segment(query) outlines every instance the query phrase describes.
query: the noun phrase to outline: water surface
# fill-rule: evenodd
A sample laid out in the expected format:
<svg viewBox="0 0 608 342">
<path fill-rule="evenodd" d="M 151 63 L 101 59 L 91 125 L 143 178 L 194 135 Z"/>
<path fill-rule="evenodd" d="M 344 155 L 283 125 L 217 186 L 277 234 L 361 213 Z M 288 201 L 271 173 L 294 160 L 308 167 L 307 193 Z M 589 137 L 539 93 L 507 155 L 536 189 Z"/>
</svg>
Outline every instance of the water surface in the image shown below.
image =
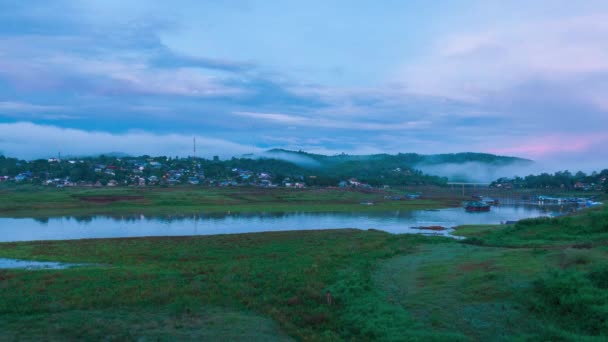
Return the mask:
<svg viewBox="0 0 608 342">
<path fill-rule="evenodd" d="M 73 264 L 62 263 L 56 262 L 45 262 L 25 260 L 11 259 L 4 258 L 0 258 L 0 269 L 27 269 L 34 270 L 47 269 L 63 269 L 77 266 L 79 265 Z"/>
<path fill-rule="evenodd" d="M 494 207 L 488 213 L 466 213 L 463 208 L 453 208 L 434 210 L 394 211 L 384 212 L 318 213 L 266 213 L 244 214 L 204 214 L 185 216 L 161 216 L 157 217 L 140 215 L 122 216 L 113 216 L 63 217 L 43 219 L 21 218 L 0 218 L 0 242 L 17 241 L 81 239 L 90 238 L 113 238 L 126 237 L 203 235 L 291 230 L 332 229 L 341 228 L 376 229 L 394 233 L 422 233 L 411 227 L 435 225 L 449 227 L 466 224 L 498 224 L 505 221 L 514 221 L 526 218 L 542 216 L 554 216 L 569 212 L 572 208 L 560 206 L 542 206 L 526 204 L 527 205 L 509 205 Z"/>
</svg>

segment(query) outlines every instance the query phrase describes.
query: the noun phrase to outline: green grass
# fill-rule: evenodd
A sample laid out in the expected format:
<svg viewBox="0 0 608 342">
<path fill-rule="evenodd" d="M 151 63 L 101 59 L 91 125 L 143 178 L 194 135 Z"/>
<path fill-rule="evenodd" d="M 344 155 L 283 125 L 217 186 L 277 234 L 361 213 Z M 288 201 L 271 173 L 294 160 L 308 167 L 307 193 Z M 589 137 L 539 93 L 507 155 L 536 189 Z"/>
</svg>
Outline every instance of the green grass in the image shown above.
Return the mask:
<svg viewBox="0 0 608 342">
<path fill-rule="evenodd" d="M 465 237 L 469 238 L 484 235 L 484 234 L 495 230 L 499 230 L 506 227 L 502 225 L 463 225 L 455 228 L 453 235 Z"/>
<path fill-rule="evenodd" d="M 601 207 L 572 216 L 554 219 L 528 219 L 511 226 L 463 226 L 458 229 L 459 235 L 469 237 L 462 244 L 451 243 L 420 246 L 415 254 L 394 257 L 381 263 L 374 274 L 375 284 L 386 293 L 386 300 L 401 306 L 417 320 L 424 323 L 427 329 L 442 332 L 460 332 L 472 340 L 604 341 L 608 336 L 608 290 L 608 208 Z"/>
<path fill-rule="evenodd" d="M 225 341 L 289 341 L 293 340 L 282 332 L 276 323 L 271 320 L 249 313 L 207 306 L 190 310 L 184 310 L 178 305 L 164 309 L 135 309 L 127 308 L 92 310 L 68 310 L 22 316 L 10 315 L 0 320 L 0 329 L 2 333 L 2 340 L 35 341 L 46 340 L 68 341 L 97 340 L 123 341 L 134 340 L 142 341 L 211 340 L 220 338 Z"/>
<path fill-rule="evenodd" d="M 379 231 L 341 230 L 277 232 L 193 237 L 172 237 L 9 243 L 0 243 L 0 257 L 93 264 L 85 267 L 46 271 L 0 270 L 0 331 L 11 339 L 30 340 L 103 339 L 114 340 L 165 339 L 209 339 L 262 340 L 291 338 L 310 341 L 343 340 L 496 341 L 604 341 L 608 335 L 608 208 L 603 206 L 568 217 L 524 220 L 510 226 L 462 226 L 457 232 L 468 238 L 460 242 L 445 238 L 387 234 Z M 297 203 L 316 196 L 311 190 L 297 195 L 286 193 L 261 194 L 265 196 L 296 196 Z M 215 193 L 216 198 L 235 198 L 235 193 Z M 329 289 L 335 302 L 328 306 L 324 295 Z M 369 194 L 333 193 L 327 196 L 361 196 Z M 238 193 L 247 202 L 252 193 Z M 191 200 L 205 196 L 193 192 Z M 166 196 L 187 196 L 181 193 Z"/>
<path fill-rule="evenodd" d="M 115 339 L 145 336 L 147 320 L 140 322 L 138 317 L 158 313 L 156 320 L 176 320 L 203 319 L 204 311 L 218 308 L 239 315 L 255 315 L 271 319 L 279 325 L 282 331 L 299 340 L 348 340 L 391 339 L 404 336 L 450 340 L 453 334 L 442 335 L 424 331 L 403 308 L 384 301 L 382 292 L 373 287 L 372 273 L 377 261 L 414 251 L 414 247 L 420 243 L 429 244 L 448 240 L 416 236 L 397 236 L 375 231 L 333 230 L 327 231 L 286 232 L 182 238 L 153 238 L 11 243 L 0 244 L 0 256 L 5 257 L 92 263 L 104 265 L 53 271 L 32 271 L 8 270 L 0 271 L 0 325 L 5 333 L 35 339 L 48 330 L 46 337 L 97 336 L 104 325 L 112 325 Z M 193 326 L 185 321 L 183 332 L 170 325 L 157 331 L 160 336 L 178 337 L 180 333 L 197 334 Z M 97 323 L 85 329 L 77 320 L 59 318 L 79 316 L 94 318 Z M 327 305 L 324 294 L 328 289 L 333 293 L 334 305 Z M 43 316 L 52 318 L 39 322 L 36 329 L 30 327 L 32 322 Z M 130 324 L 114 325 L 115 320 L 134 322 L 135 328 L 131 329 Z M 222 329 L 217 329 L 217 338 L 222 337 Z"/>
<path fill-rule="evenodd" d="M 400 305 L 420 321 L 424 322 L 430 330 L 449 332 L 457 331 L 474 340 L 508 340 L 514 337 L 533 333 L 537 323 L 516 300 L 518 289 L 533 279 L 535 274 L 542 271 L 544 267 L 544 260 L 533 255 L 531 251 L 516 251 L 508 249 L 480 247 L 457 244 L 445 244 L 433 246 L 423 246 L 415 255 L 397 257 L 386 262 L 380 267 L 375 276 L 377 284 L 387 292 L 387 299 Z M 526 259 L 525 266 L 521 264 Z"/>
<path fill-rule="evenodd" d="M 221 188 L 189 187 L 155 188 L 69 188 L 59 189 L 29 186 L 0 189 L 0 217 L 36 217 L 134 214 L 151 214 L 155 215 L 174 214 L 187 214 L 233 212 L 319 212 L 376 211 L 434 209 L 457 205 L 457 201 L 424 199 L 408 201 L 392 201 L 384 199 L 385 192 L 364 192 L 347 189 L 266 189 L 247 187 Z M 365 201 L 372 201 L 376 205 L 368 206 L 359 204 Z"/>
<path fill-rule="evenodd" d="M 577 215 L 554 218 L 538 218 L 522 220 L 515 224 L 495 229 L 490 229 L 485 233 L 469 239 L 470 243 L 492 246 L 523 247 L 540 247 L 563 246 L 581 246 L 608 245 L 608 209 L 604 206 L 586 210 Z"/>
</svg>

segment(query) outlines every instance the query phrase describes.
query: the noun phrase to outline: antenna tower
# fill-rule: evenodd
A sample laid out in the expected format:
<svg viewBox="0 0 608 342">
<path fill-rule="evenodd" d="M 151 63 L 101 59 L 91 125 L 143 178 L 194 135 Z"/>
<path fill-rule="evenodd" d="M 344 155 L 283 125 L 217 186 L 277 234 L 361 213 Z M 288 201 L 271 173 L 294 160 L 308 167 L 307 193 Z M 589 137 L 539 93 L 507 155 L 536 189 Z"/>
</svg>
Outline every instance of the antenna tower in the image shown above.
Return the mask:
<svg viewBox="0 0 608 342">
<path fill-rule="evenodd" d="M 193 137 L 193 165 L 195 171 L 197 169 L 196 156 L 196 137 Z"/>
</svg>

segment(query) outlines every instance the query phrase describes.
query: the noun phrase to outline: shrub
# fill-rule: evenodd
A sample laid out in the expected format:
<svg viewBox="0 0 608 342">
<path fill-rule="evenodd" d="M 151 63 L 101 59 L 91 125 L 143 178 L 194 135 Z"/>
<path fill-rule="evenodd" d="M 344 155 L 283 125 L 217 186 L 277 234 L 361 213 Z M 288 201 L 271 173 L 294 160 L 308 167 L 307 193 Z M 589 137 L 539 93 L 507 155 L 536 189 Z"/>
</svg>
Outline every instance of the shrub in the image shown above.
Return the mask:
<svg viewBox="0 0 608 342">
<path fill-rule="evenodd" d="M 603 269 L 598 272 L 584 273 L 576 270 L 554 271 L 543 277 L 533 282 L 533 296 L 529 296 L 530 309 L 545 320 L 559 323 L 560 329 L 570 333 L 585 334 L 596 336 L 608 334 L 608 323 L 607 319 L 608 307 L 608 295 L 604 288 L 596 286 L 596 282 L 604 286 L 608 271 Z"/>
<path fill-rule="evenodd" d="M 595 286 L 601 289 L 608 289 L 608 266 L 600 266 L 589 272 L 588 277 L 593 284 Z"/>
<path fill-rule="evenodd" d="M 569 248 L 562 251 L 561 256 L 561 266 L 565 268 L 577 265 L 582 265 L 589 264 L 594 261 L 597 257 L 594 251 L 590 249 L 579 249 Z"/>
<path fill-rule="evenodd" d="M 474 237 L 470 238 L 468 238 L 462 241 L 464 243 L 472 245 L 476 245 L 480 246 L 484 245 L 484 241 L 482 239 Z"/>
<path fill-rule="evenodd" d="M 531 226 L 547 224 L 555 223 L 558 220 L 553 218 L 545 217 L 537 217 L 539 218 L 534 218 L 524 219 L 517 222 L 515 226 Z"/>
</svg>

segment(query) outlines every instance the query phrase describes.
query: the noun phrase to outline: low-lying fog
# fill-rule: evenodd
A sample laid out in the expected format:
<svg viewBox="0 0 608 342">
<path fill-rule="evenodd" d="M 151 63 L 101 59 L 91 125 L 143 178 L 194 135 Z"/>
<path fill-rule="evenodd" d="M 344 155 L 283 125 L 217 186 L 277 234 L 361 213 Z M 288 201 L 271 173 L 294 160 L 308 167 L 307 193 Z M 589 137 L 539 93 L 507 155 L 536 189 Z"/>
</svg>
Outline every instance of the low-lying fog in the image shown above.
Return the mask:
<svg viewBox="0 0 608 342">
<path fill-rule="evenodd" d="M 608 168 L 608 161 L 604 163 L 602 160 L 592 161 L 570 161 L 547 160 L 542 161 L 514 163 L 507 165 L 499 166 L 478 162 L 470 162 L 458 164 L 416 165 L 415 168 L 429 174 L 446 177 L 451 181 L 455 181 L 489 183 L 503 177 L 509 177 L 535 175 L 545 172 L 550 173 L 567 170 L 573 173 L 580 171 L 587 173 L 595 171 L 599 172 L 604 169 Z"/>
</svg>

